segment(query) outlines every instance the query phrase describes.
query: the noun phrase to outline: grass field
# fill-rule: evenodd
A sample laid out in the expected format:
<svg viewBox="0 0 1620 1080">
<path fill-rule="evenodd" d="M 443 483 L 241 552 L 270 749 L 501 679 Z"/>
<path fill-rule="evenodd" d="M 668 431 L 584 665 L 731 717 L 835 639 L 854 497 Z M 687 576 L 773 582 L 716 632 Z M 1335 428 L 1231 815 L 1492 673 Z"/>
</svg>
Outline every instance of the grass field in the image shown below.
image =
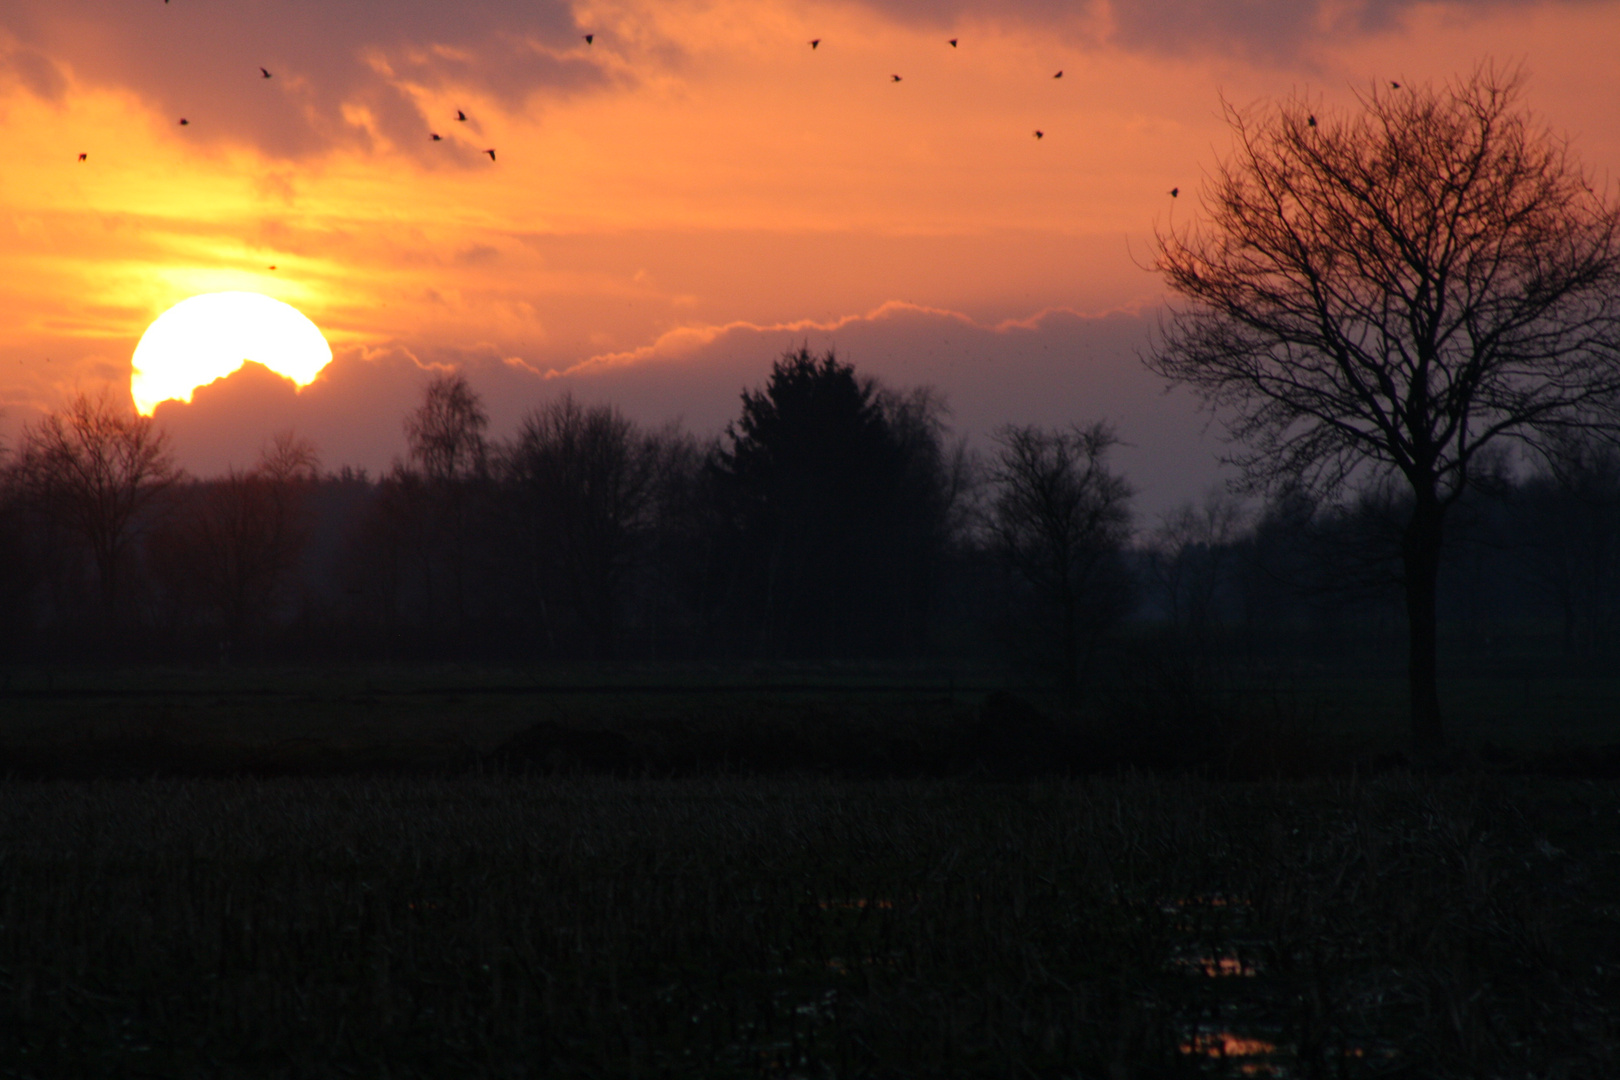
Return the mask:
<svg viewBox="0 0 1620 1080">
<path fill-rule="evenodd" d="M 1145 777 L 1044 782 L 446 777 L 18 782 L 0 784 L 0 1076 L 69 1076 L 1406 1076 L 1603 1077 L 1620 1069 L 1620 785 L 1390 774 L 1372 780 L 1237 784 Z"/>
</svg>

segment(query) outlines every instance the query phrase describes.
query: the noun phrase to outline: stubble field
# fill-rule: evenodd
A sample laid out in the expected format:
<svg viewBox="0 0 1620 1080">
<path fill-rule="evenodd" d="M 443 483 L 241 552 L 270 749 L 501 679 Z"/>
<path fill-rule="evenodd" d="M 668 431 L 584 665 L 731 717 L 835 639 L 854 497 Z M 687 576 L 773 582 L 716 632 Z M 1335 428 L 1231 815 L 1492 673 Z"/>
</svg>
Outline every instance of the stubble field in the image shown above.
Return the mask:
<svg viewBox="0 0 1620 1080">
<path fill-rule="evenodd" d="M 0 784 L 0 1076 L 1323 1076 L 1605 1076 L 1620 1070 L 1620 789 L 1614 783 L 1390 774 L 1375 778 L 1233 784 L 1143 775 L 1067 780 L 462 776 L 12 781 Z"/>
</svg>

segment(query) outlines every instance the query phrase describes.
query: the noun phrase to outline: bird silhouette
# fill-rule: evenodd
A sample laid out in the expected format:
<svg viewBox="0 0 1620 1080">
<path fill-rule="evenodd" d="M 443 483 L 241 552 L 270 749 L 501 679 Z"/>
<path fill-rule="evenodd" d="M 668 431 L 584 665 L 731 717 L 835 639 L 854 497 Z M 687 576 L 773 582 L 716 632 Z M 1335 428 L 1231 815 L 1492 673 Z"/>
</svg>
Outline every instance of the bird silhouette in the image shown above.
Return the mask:
<svg viewBox="0 0 1620 1080">
<path fill-rule="evenodd" d="M 432 141 L 442 141 L 442 136 L 437 133 L 430 133 L 430 137 Z"/>
<path fill-rule="evenodd" d="M 1391 89 L 1397 90 L 1401 88 L 1401 83 L 1391 80 L 1390 85 Z"/>
<path fill-rule="evenodd" d="M 265 68 L 261 66 L 260 69 L 263 78 L 268 79 L 272 77 L 272 73 L 271 73 Z"/>
<path fill-rule="evenodd" d="M 948 41 L 951 47 L 956 48 L 958 45 L 958 38 L 953 38 Z"/>
<path fill-rule="evenodd" d="M 1035 138 L 1039 140 L 1044 137 L 1044 132 L 1038 128 L 1034 133 Z"/>
<path fill-rule="evenodd" d="M 1317 128 L 1317 118 L 1313 115 L 1308 115 L 1307 122 L 1309 127 L 1313 128 Z"/>
<path fill-rule="evenodd" d="M 588 45 L 592 44 L 594 39 L 594 33 L 588 33 L 583 35 L 583 38 Z"/>
<path fill-rule="evenodd" d="M 821 39 L 817 38 L 818 39 L 810 39 L 809 44 L 814 51 L 819 46 Z"/>
<path fill-rule="evenodd" d="M 189 120 L 185 118 L 181 118 L 177 123 L 181 126 L 185 126 L 189 125 Z"/>
<path fill-rule="evenodd" d="M 1179 193 L 1179 187 L 1173 187 L 1169 192 L 1170 196 L 1174 198 L 1178 197 Z"/>
<path fill-rule="evenodd" d="M 458 109 L 456 117 L 458 121 L 464 122 L 468 119 L 464 111 Z"/>
<path fill-rule="evenodd" d="M 491 159 L 493 163 L 496 159 L 496 152 L 494 148 L 484 150 L 483 152 L 486 153 Z"/>
<path fill-rule="evenodd" d="M 891 74 L 891 80 L 896 83 L 902 81 L 902 77 L 897 74 Z"/>
<path fill-rule="evenodd" d="M 78 162 L 85 162 L 87 159 L 87 153 L 82 152 L 78 154 Z"/>
<path fill-rule="evenodd" d="M 1058 70 L 1053 77 L 1055 79 L 1059 79 L 1063 77 L 1063 70 Z"/>
</svg>

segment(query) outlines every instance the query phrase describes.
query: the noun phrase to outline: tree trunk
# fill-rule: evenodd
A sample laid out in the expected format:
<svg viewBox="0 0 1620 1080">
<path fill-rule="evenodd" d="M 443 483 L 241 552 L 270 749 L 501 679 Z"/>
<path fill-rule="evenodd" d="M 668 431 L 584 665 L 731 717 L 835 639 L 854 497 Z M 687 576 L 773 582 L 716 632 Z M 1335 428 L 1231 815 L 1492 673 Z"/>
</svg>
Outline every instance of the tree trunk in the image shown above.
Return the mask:
<svg viewBox="0 0 1620 1080">
<path fill-rule="evenodd" d="M 1432 493 L 1417 492 L 1413 510 L 1404 532 L 1402 546 L 1405 593 L 1409 632 L 1409 695 L 1414 748 L 1419 759 L 1432 759 L 1443 749 L 1445 741 L 1437 685 L 1437 591 L 1444 509 Z"/>
<path fill-rule="evenodd" d="M 1060 611 L 1061 659 L 1060 686 L 1066 703 L 1073 705 L 1078 699 L 1079 669 L 1078 624 L 1078 601 L 1072 589 L 1065 583 L 1060 592 Z"/>
<path fill-rule="evenodd" d="M 116 542 L 96 541 L 94 548 L 93 555 L 97 570 L 99 595 L 104 615 L 110 616 L 116 613 L 118 588 L 117 571 L 120 552 Z"/>
</svg>

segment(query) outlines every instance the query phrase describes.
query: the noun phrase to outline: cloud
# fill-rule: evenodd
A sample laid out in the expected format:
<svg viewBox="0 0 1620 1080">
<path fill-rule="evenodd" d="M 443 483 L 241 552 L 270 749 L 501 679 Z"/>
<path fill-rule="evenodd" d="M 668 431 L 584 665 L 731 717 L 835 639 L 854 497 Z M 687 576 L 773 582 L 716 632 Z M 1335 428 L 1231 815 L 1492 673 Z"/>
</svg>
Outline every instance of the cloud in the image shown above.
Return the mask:
<svg viewBox="0 0 1620 1080">
<path fill-rule="evenodd" d="M 1080 5 L 1068 0 L 943 0 L 921 5 L 912 0 L 861 0 L 865 7 L 897 22 L 935 26 L 943 30 L 971 24 L 1033 26 L 1082 44 L 1119 46 L 1132 51 L 1174 56 L 1235 54 L 1266 62 L 1297 62 L 1308 46 L 1341 43 L 1344 37 L 1381 33 L 1399 25 L 1405 16 L 1420 9 L 1441 6 L 1430 0 L 1234 0 L 1094 0 Z M 1461 12 L 1477 15 L 1504 8 L 1535 6 L 1540 0 L 1466 0 L 1449 5 Z"/>
<path fill-rule="evenodd" d="M 0 17 L 0 42 L 12 42 L 0 56 L 0 69 L 41 97 L 60 95 L 63 70 L 83 84 L 129 90 L 160 115 L 189 119 L 187 137 L 204 143 L 226 140 L 249 144 L 272 157 L 297 158 L 338 144 L 392 142 L 428 159 L 427 129 L 483 139 L 476 116 L 459 125 L 453 114 L 424 116 L 420 100 L 456 91 L 479 95 L 512 110 L 536 93 L 570 93 L 612 81 L 610 49 L 589 50 L 580 39 L 570 6 L 562 0 L 488 0 L 456 4 L 441 0 L 344 0 L 328 3 L 251 0 L 228 4 L 181 0 L 167 4 L 106 0 L 53 0 L 49 3 L 10 5 Z"/>
<path fill-rule="evenodd" d="M 986 450 L 996 429 L 1009 422 L 1060 425 L 1107 419 L 1126 441 L 1118 460 L 1141 491 L 1140 508 L 1147 518 L 1200 493 L 1220 477 L 1214 458 L 1219 446 L 1186 394 L 1166 395 L 1136 359 L 1156 326 L 1154 311 L 1125 311 L 1096 315 L 1056 308 L 1022 320 L 982 324 L 954 311 L 892 303 L 860 316 L 765 325 L 698 326 L 666 335 L 647 349 L 619 353 L 549 374 L 521 357 L 490 348 L 415 354 L 400 348 L 342 351 L 315 382 L 301 391 L 254 364 L 195 393 L 192 405 L 164 403 L 156 419 L 173 433 L 184 465 L 203 476 L 250 463 L 263 439 L 290 426 L 315 440 L 329 469 L 346 463 L 379 472 L 404 451 L 401 420 L 417 401 L 431 369 L 464 371 L 490 411 L 492 435 L 509 436 L 526 412 L 567 392 L 585 402 L 613 402 L 639 423 L 656 427 L 676 419 L 701 436 L 719 435 L 739 411 L 741 391 L 762 386 L 775 359 L 804 343 L 817 353 L 831 348 L 858 370 L 898 389 L 929 384 L 945 397 L 953 429 Z"/>
<path fill-rule="evenodd" d="M 818 352 L 831 348 L 860 371 L 897 388 L 932 385 L 950 407 L 952 428 L 983 450 L 1001 425 L 1015 423 L 1055 426 L 1104 420 L 1114 424 L 1125 442 L 1118 460 L 1141 490 L 1140 509 L 1150 517 L 1185 499 L 1196 498 L 1222 475 L 1215 461 L 1221 446 L 1192 399 L 1181 391 L 1166 395 L 1159 381 L 1141 366 L 1137 353 L 1149 345 L 1157 324 L 1156 308 L 1092 314 L 1056 307 L 1023 319 L 981 323 L 951 310 L 890 302 L 862 315 L 822 321 L 802 320 L 766 326 L 744 323 L 692 328 L 666 335 L 649 349 L 595 359 L 547 380 L 552 392 L 571 391 L 584 400 L 611 400 L 646 422 L 678 415 L 695 431 L 717 431 L 737 415 L 741 390 L 762 385 L 775 358 L 803 343 Z"/>
<path fill-rule="evenodd" d="M 67 83 L 59 67 L 41 50 L 23 45 L 0 31 L 0 93 L 18 85 L 32 96 L 51 103 L 59 102 L 65 92 Z"/>
</svg>

